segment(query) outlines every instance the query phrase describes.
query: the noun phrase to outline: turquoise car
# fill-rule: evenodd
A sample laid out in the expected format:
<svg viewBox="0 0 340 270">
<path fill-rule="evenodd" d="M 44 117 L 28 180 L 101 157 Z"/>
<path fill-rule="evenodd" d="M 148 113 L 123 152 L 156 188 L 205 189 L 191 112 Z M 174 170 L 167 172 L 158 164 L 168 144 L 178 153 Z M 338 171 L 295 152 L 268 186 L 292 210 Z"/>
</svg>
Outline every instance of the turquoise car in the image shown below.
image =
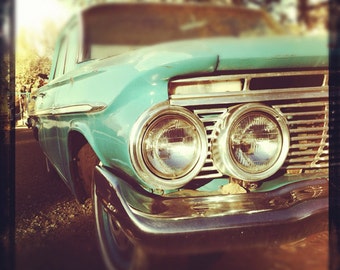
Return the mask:
<svg viewBox="0 0 340 270">
<path fill-rule="evenodd" d="M 140 261 L 141 253 L 147 258 L 156 254 L 203 253 L 252 245 L 264 245 L 293 240 L 327 228 L 328 202 L 328 60 L 327 38 L 317 36 L 292 36 L 285 33 L 262 11 L 231 7 L 207 5 L 145 4 L 107 4 L 90 7 L 71 19 L 58 38 L 48 83 L 37 90 L 34 95 L 28 123 L 48 160 L 80 203 L 92 197 L 98 237 L 105 264 L 109 268 L 128 269 Z"/>
</svg>

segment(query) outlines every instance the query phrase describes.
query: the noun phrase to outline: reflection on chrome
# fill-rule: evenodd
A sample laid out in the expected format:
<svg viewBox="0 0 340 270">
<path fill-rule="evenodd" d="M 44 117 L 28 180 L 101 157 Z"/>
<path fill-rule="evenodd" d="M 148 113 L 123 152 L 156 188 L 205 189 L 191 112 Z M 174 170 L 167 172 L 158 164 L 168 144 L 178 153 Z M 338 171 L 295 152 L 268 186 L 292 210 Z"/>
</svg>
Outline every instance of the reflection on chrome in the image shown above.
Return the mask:
<svg viewBox="0 0 340 270">
<path fill-rule="evenodd" d="M 153 107 L 142 115 L 133 128 L 130 144 L 130 155 L 134 166 L 141 179 L 141 184 L 145 184 L 148 188 L 152 188 L 154 192 L 177 189 L 182 187 L 193 179 L 199 172 L 203 166 L 207 156 L 208 148 L 206 134 L 202 123 L 195 114 L 185 108 L 174 106 L 169 106 L 169 102 L 164 102 Z"/>
<path fill-rule="evenodd" d="M 196 160 L 200 153 L 200 142 L 199 136 L 196 132 L 195 128 L 187 121 L 183 119 L 167 118 L 159 120 L 147 130 L 145 137 L 144 144 L 141 146 L 146 150 L 142 150 L 145 154 L 145 159 L 148 164 L 150 169 L 156 174 L 160 174 L 164 177 L 174 178 L 182 176 L 189 169 L 194 165 Z"/>
<path fill-rule="evenodd" d="M 168 195 L 168 198 L 161 198 L 157 197 L 150 201 L 150 198 L 139 196 L 139 200 L 131 205 L 135 213 L 141 211 L 145 215 L 152 215 L 156 214 L 160 218 L 175 218 L 177 219 L 198 216 L 203 216 L 207 217 L 228 215 L 249 214 L 276 210 L 285 209 L 316 197 L 327 199 L 328 193 L 328 181 L 325 179 L 318 179 L 316 180 L 307 180 L 284 186 L 274 191 L 263 193 L 264 192 L 242 194 L 224 195 L 220 194 L 212 195 L 205 197 L 200 196 L 196 197 L 183 197 L 175 198 L 176 194 Z M 142 205 L 149 206 L 141 208 Z"/>
<path fill-rule="evenodd" d="M 215 124 L 212 145 L 212 150 L 214 162 L 217 168 L 222 174 L 246 181 L 256 181 L 263 180 L 273 175 L 279 170 L 286 158 L 289 150 L 289 131 L 285 119 L 276 111 L 272 108 L 262 104 L 254 103 L 231 108 L 222 115 L 219 121 Z"/>
<path fill-rule="evenodd" d="M 273 119 L 269 116 L 262 113 L 252 112 L 241 117 L 235 125 L 234 130 L 235 130 L 230 139 L 230 142 L 232 154 L 236 161 L 242 169 L 251 172 L 263 172 L 275 163 L 280 153 L 282 141 L 281 133 Z"/>
</svg>

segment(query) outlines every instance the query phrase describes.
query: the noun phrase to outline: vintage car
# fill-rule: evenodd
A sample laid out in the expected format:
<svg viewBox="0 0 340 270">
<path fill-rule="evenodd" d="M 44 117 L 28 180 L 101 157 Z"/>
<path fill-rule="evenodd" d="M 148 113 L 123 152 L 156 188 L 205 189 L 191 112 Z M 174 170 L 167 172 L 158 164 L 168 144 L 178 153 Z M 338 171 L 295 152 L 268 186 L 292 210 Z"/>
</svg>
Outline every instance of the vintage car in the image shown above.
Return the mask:
<svg viewBox="0 0 340 270">
<path fill-rule="evenodd" d="M 192 4 L 106 4 L 90 7 L 71 19 L 58 38 L 48 83 L 37 90 L 28 123 L 48 160 L 80 202 L 92 197 L 100 246 L 106 266 L 110 268 L 127 269 L 134 265 L 137 254 L 196 254 L 252 245 L 264 245 L 293 240 L 326 229 L 328 225 L 328 60 L 327 38 L 317 36 L 292 36 L 283 31 L 262 11 L 233 7 Z"/>
</svg>

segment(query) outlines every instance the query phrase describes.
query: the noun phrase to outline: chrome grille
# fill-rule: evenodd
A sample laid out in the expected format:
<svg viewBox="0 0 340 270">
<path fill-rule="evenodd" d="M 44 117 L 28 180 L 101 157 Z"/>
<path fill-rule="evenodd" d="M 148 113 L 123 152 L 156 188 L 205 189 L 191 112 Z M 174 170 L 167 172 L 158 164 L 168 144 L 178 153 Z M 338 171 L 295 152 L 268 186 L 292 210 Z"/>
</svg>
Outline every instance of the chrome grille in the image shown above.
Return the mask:
<svg viewBox="0 0 340 270">
<path fill-rule="evenodd" d="M 240 104 L 252 102 L 260 102 L 272 107 L 284 116 L 287 120 L 291 136 L 291 141 L 290 150 L 283 169 L 293 173 L 311 172 L 328 167 L 328 155 L 329 151 L 328 132 L 328 73 L 325 69 L 320 71 L 278 72 L 251 74 L 241 74 L 225 75 L 216 77 L 207 77 L 212 81 L 231 80 L 240 79 L 245 82 L 242 91 L 221 93 L 174 95 L 170 95 L 170 100 L 171 104 L 184 106 L 193 111 L 201 120 L 205 125 L 209 149 L 205 165 L 201 172 L 195 179 L 206 179 L 222 177 L 215 167 L 211 155 L 211 142 L 215 125 L 221 115 L 231 107 Z M 296 75 L 290 88 L 282 87 L 275 82 L 275 78 L 290 78 Z M 187 84 L 195 84 L 196 79 L 194 78 L 171 82 L 170 88 L 177 84 L 181 84 L 183 81 Z M 256 90 L 252 90 L 251 83 L 253 79 L 259 80 L 263 80 L 264 84 L 256 82 Z M 311 79 L 309 84 L 301 84 L 299 80 L 299 75 L 301 80 L 307 78 Z M 197 81 L 202 81 L 202 78 L 198 78 Z M 298 84 L 294 87 L 294 81 Z"/>
<path fill-rule="evenodd" d="M 287 118 L 291 136 L 291 142 L 289 155 L 287 159 L 286 166 L 287 169 L 305 169 L 324 168 L 328 167 L 329 142 L 328 141 L 328 125 L 329 121 L 328 116 L 328 101 L 319 101 L 317 102 L 311 102 L 292 104 L 285 104 L 274 106 L 273 107 L 281 112 Z"/>
</svg>

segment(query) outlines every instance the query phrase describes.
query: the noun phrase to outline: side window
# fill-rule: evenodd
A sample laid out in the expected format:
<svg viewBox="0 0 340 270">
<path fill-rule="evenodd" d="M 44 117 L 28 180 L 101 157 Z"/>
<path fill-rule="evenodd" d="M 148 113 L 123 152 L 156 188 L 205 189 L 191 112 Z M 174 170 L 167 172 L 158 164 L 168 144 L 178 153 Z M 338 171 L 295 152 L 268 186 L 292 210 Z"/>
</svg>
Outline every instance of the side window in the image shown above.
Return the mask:
<svg viewBox="0 0 340 270">
<path fill-rule="evenodd" d="M 78 45 L 79 47 L 78 30 L 77 25 L 74 25 L 67 33 L 61 41 L 59 49 L 59 53 L 57 59 L 55 72 L 54 77 L 55 78 L 59 77 L 65 73 L 73 69 L 74 69 L 78 59 Z"/>
<path fill-rule="evenodd" d="M 78 60 L 78 51 L 79 43 L 78 28 L 75 26 L 74 26 L 69 33 L 67 44 L 68 44 L 66 59 L 65 64 L 65 72 L 67 72 L 75 68 L 75 66 Z"/>
<path fill-rule="evenodd" d="M 68 38 L 64 37 L 61 42 L 60 49 L 59 47 L 59 52 L 57 60 L 55 73 L 54 78 L 56 78 L 64 74 L 65 61 L 67 49 L 67 39 Z"/>
</svg>

